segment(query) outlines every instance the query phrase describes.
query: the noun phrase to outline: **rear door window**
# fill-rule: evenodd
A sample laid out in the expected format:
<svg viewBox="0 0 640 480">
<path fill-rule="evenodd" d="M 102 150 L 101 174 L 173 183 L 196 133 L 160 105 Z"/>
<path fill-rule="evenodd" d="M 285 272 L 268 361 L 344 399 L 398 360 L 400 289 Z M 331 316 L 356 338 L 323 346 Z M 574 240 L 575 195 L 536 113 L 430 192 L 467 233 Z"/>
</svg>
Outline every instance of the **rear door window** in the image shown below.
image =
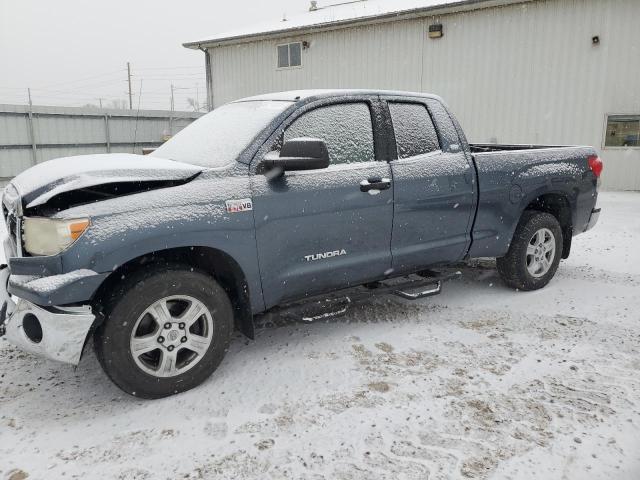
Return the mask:
<svg viewBox="0 0 640 480">
<path fill-rule="evenodd" d="M 423 104 L 405 103 L 389 103 L 389 107 L 392 119 L 395 134 L 398 158 L 402 159 L 414 157 L 436 151 L 441 149 L 435 127 L 427 108 Z"/>
<path fill-rule="evenodd" d="M 368 105 L 364 103 L 347 103 L 321 107 L 307 112 L 293 122 L 287 129 L 284 136 L 285 141 L 296 138 L 307 137 L 322 139 L 326 142 L 330 158 L 332 164 L 340 164 L 371 161 L 375 160 L 372 120 Z"/>
</svg>

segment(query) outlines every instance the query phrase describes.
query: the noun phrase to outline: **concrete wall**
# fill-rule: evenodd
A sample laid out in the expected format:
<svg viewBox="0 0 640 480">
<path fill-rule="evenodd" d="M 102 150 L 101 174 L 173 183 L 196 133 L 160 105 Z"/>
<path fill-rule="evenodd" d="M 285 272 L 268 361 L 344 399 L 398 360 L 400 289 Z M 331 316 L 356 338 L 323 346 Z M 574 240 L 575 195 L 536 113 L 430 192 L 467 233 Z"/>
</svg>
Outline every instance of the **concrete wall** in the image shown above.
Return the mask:
<svg viewBox="0 0 640 480">
<path fill-rule="evenodd" d="M 541 0 L 516 5 L 360 26 L 214 48 L 210 49 L 214 105 L 218 106 L 231 100 L 260 93 L 305 88 L 382 88 L 429 92 L 441 95 L 459 118 L 472 142 L 580 144 L 598 147 L 605 162 L 604 187 L 610 189 L 640 189 L 640 148 L 603 148 L 606 114 L 640 114 L 640 26 L 640 0 Z M 311 45 L 303 51 L 302 67 L 290 69 L 276 69 L 277 44 L 305 40 Z M 427 38 L 428 25 L 438 22 L 444 24 L 444 38 L 434 40 Z M 600 35 L 600 45 L 593 45 L 592 37 Z"/>
<path fill-rule="evenodd" d="M 143 147 L 156 147 L 162 144 L 168 135 L 176 133 L 201 115 L 200 113 L 157 111 L 101 110 L 84 108 L 35 106 L 30 110 L 28 106 L 16 105 L 0 105 L 0 183 L 3 184 L 16 175 L 34 164 L 54 158 L 85 154 L 118 152 L 141 153 Z"/>
</svg>

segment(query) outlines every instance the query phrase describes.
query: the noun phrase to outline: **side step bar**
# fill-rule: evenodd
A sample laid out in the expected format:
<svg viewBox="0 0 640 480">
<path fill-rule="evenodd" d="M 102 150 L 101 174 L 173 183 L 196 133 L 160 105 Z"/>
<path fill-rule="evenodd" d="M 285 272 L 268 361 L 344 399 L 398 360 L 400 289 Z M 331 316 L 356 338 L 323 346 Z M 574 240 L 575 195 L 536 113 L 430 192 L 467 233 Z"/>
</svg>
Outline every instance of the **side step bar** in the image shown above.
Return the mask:
<svg viewBox="0 0 640 480">
<path fill-rule="evenodd" d="M 417 292 L 412 293 L 401 290 L 394 291 L 394 294 L 408 300 L 416 300 L 418 299 L 436 295 L 441 293 L 442 287 L 442 282 L 438 281 L 434 287 L 430 288 Z"/>
<path fill-rule="evenodd" d="M 270 311 L 292 319 L 299 319 L 306 322 L 310 322 L 327 319 L 343 315 L 355 304 L 364 300 L 391 294 L 407 300 L 416 300 L 440 294 L 443 282 L 461 277 L 460 271 L 444 274 L 429 270 L 410 276 L 371 283 L 338 291 L 330 294 L 311 297 L 275 308 Z"/>
</svg>

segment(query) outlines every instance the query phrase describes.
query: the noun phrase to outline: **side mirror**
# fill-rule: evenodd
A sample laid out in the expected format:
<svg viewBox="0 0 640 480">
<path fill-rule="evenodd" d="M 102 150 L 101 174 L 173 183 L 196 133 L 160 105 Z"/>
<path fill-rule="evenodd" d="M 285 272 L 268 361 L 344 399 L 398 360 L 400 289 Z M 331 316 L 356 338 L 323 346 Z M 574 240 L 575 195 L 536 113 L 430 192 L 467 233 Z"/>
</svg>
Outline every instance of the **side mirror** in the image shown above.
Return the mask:
<svg viewBox="0 0 640 480">
<path fill-rule="evenodd" d="M 279 152 L 269 152 L 261 162 L 261 166 L 266 170 L 278 169 L 282 171 L 306 170 L 310 170 L 327 168 L 330 163 L 329 153 L 324 140 L 313 138 L 296 138 L 286 141 Z"/>
</svg>

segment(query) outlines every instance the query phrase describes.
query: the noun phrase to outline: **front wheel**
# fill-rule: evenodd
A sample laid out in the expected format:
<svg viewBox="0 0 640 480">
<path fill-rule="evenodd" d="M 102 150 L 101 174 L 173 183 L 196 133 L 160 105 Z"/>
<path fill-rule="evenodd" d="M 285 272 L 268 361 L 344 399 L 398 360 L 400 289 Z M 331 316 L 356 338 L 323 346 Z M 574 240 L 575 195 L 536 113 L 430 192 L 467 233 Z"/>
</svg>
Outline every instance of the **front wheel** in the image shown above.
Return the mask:
<svg viewBox="0 0 640 480">
<path fill-rule="evenodd" d="M 160 398 L 193 388 L 208 378 L 221 362 L 228 347 L 232 331 L 233 321 L 232 307 L 226 293 L 210 276 L 179 266 L 163 265 L 135 273 L 115 288 L 105 306 L 105 319 L 94 335 L 94 344 L 97 356 L 103 368 L 111 380 L 125 392 L 143 398 Z"/>
<path fill-rule="evenodd" d="M 540 289 L 547 285 L 554 276 L 558 268 L 562 255 L 563 241 L 562 230 L 557 218 L 547 212 L 532 211 L 525 211 L 518 225 L 509 249 L 505 256 L 497 259 L 497 268 L 504 282 L 511 287 L 527 291 Z"/>
</svg>

